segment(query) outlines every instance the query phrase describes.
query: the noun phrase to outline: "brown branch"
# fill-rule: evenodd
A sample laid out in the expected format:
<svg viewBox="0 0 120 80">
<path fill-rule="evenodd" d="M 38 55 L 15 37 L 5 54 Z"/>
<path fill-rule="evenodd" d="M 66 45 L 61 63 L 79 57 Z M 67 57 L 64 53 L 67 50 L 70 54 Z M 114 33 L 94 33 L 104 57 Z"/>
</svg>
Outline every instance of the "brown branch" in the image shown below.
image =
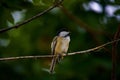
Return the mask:
<svg viewBox="0 0 120 80">
<path fill-rule="evenodd" d="M 91 28 L 91 26 L 90 26 L 77 17 L 68 10 L 61 4 L 60 3 L 59 7 L 64 14 L 70 19 L 73 21 L 82 28 L 84 28 L 89 34 L 90 32 L 90 34 L 95 41 L 96 42 L 99 44 L 100 41 L 95 37 L 101 34 L 104 34 L 104 32 L 100 30 L 96 30 Z M 95 35 L 95 33 L 96 33 L 96 34 Z"/>
<path fill-rule="evenodd" d="M 113 43 L 112 52 L 112 70 L 111 74 L 112 72 L 111 76 L 111 80 L 117 80 L 116 77 L 116 64 L 117 54 L 117 50 L 116 52 L 118 42 L 114 42 L 116 43 Z M 120 36 L 120 24 L 118 28 L 118 29 L 114 36 L 114 39 L 112 40 L 117 40 Z"/>
<path fill-rule="evenodd" d="M 0 28 L 0 33 L 6 32 L 6 31 L 17 28 L 27 23 L 28 23 L 33 20 L 39 17 L 48 12 L 59 5 L 60 4 L 61 4 L 63 0 L 58 0 L 60 1 L 56 2 L 51 6 L 47 9 L 42 12 L 41 12 L 34 16 L 18 24 L 17 24 L 14 26 L 1 29 Z"/>
<path fill-rule="evenodd" d="M 88 32 L 92 33 L 95 32 L 93 33 L 97 33 L 99 32 L 92 29 L 86 24 L 78 18 L 75 16 L 69 11 L 61 4 L 60 6 L 59 4 L 59 7 L 63 13 L 67 16 L 69 17 L 67 18 L 70 18 L 72 20 L 81 27 L 88 31 Z"/>
<path fill-rule="evenodd" d="M 32 59 L 43 58 L 47 58 L 55 56 L 53 55 L 40 55 L 38 56 L 26 56 L 12 57 L 4 58 L 0 58 L 0 61 L 15 60 L 22 59 Z M 106 46 L 107 45 L 120 41 L 120 39 L 115 40 L 110 42 L 108 42 L 102 45 L 98 46 L 97 47 L 86 50 L 82 51 L 74 52 L 66 54 L 68 55 L 64 54 L 64 56 L 76 55 L 77 54 L 82 54 L 94 51 L 102 48 Z"/>
</svg>

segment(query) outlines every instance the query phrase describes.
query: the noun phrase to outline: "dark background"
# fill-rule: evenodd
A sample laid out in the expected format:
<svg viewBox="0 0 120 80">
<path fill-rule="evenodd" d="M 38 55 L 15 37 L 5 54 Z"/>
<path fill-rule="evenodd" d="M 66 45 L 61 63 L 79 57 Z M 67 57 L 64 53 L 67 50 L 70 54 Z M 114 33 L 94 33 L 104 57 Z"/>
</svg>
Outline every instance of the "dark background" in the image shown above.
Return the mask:
<svg viewBox="0 0 120 80">
<path fill-rule="evenodd" d="M 47 13 L 36 19 L 24 25 L 19 28 L 8 31 L 0 34 L 0 57 L 13 57 L 18 56 L 41 55 L 46 55 L 50 54 L 51 50 L 50 45 L 53 38 L 56 34 L 59 29 L 63 28 L 67 28 L 71 33 L 71 40 L 69 50 L 68 52 L 72 52 L 84 50 L 89 49 L 110 41 L 113 40 L 115 34 L 120 26 L 119 22 L 120 20 L 120 1 L 118 0 L 64 0 L 63 3 L 64 8 L 60 8 L 58 7 L 53 9 Z M 57 74 L 51 75 L 45 70 L 49 69 L 50 64 L 51 60 L 50 58 L 30 59 L 11 60 L 5 61 L 0 61 L 0 80 L 111 80 L 112 62 L 111 54 L 112 50 L 112 45 L 108 45 L 110 46 L 107 46 L 103 49 L 88 53 L 84 54 L 79 54 L 71 56 L 65 57 L 60 64 L 57 65 L 55 70 Z M 53 0 L 0 0 L 0 29 L 12 26 L 29 18 L 43 11 L 52 5 L 53 5 Z M 119 44 L 116 49 L 118 53 L 116 59 L 117 59 L 117 63 L 116 72 L 117 80 L 120 80 L 120 66 L 119 59 L 120 61 L 120 56 L 119 52 L 120 52 Z"/>
</svg>

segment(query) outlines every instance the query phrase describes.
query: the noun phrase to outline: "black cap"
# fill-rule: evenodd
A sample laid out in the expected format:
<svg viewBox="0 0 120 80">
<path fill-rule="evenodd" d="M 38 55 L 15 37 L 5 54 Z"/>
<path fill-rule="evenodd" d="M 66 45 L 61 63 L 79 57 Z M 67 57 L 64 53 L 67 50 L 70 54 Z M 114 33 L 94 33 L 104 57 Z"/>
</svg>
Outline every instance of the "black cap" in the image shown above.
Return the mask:
<svg viewBox="0 0 120 80">
<path fill-rule="evenodd" d="M 65 31 L 69 32 L 70 31 L 66 28 L 61 28 L 57 33 L 58 36 L 60 32 Z"/>
</svg>

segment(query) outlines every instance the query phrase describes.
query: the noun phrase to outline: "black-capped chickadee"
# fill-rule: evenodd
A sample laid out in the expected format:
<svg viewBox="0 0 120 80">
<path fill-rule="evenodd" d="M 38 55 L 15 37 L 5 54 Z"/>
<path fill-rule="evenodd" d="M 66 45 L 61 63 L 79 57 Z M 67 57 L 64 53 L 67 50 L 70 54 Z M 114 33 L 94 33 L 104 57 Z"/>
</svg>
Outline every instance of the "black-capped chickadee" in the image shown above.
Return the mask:
<svg viewBox="0 0 120 80">
<path fill-rule="evenodd" d="M 59 61 L 63 58 L 63 54 L 66 53 L 67 53 L 69 47 L 70 37 L 70 32 L 65 30 L 63 30 L 59 32 L 57 36 L 55 36 L 51 44 L 51 47 L 52 55 L 54 55 L 50 66 L 50 73 L 53 74 L 54 72 L 55 64 L 59 62 L 61 62 Z"/>
</svg>

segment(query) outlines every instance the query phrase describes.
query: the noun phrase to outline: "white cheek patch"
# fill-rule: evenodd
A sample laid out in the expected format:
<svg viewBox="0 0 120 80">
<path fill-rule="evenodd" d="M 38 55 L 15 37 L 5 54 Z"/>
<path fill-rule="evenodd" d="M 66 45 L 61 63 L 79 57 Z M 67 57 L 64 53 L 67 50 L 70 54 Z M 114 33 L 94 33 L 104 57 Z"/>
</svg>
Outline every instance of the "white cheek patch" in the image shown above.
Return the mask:
<svg viewBox="0 0 120 80">
<path fill-rule="evenodd" d="M 67 36 L 65 35 L 69 34 L 69 32 L 64 31 L 59 33 L 61 34 L 58 36 Z"/>
</svg>

